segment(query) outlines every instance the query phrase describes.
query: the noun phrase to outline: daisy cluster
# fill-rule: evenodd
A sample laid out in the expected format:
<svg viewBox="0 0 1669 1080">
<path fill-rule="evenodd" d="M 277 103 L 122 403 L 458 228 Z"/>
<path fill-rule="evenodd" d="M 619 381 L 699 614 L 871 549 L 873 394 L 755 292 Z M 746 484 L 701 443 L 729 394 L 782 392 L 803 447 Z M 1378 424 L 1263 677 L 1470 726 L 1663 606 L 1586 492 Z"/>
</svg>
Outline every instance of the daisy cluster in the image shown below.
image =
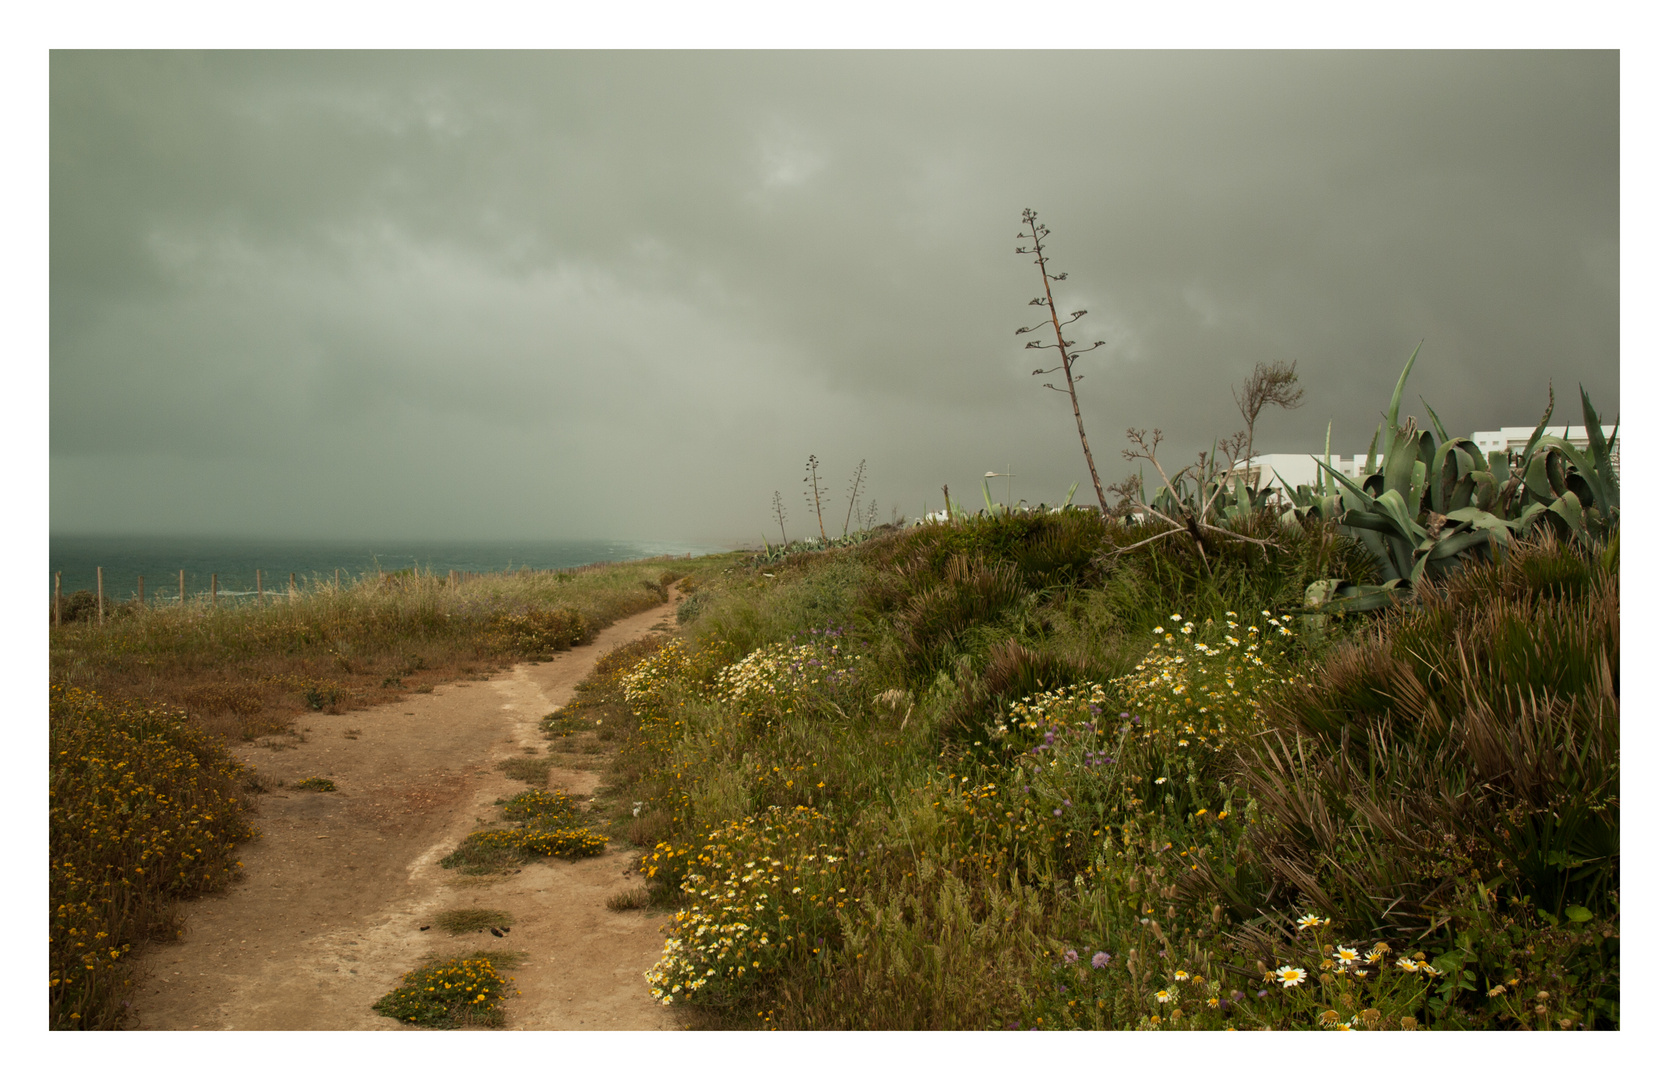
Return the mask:
<svg viewBox="0 0 1669 1080">
<path fill-rule="evenodd" d="M 744 717 L 768 720 L 793 716 L 811 694 L 825 694 L 854 685 L 858 680 L 857 665 L 860 659 L 844 646 L 842 630 L 810 630 L 805 639 L 774 643 L 753 651 L 741 660 L 721 670 L 714 679 L 717 697 L 733 707 Z"/>
<path fill-rule="evenodd" d="M 674 680 L 686 678 L 694 673 L 696 658 L 682 638 L 674 638 L 656 652 L 640 661 L 620 679 L 620 686 L 628 706 L 637 711 L 659 704 Z"/>
<path fill-rule="evenodd" d="M 1117 695 L 1146 719 L 1136 728 L 1137 739 L 1176 748 L 1218 753 L 1252 721 L 1261 695 L 1288 681 L 1279 662 L 1265 655 L 1265 638 L 1291 636 L 1290 615 L 1277 618 L 1263 610 L 1261 629 L 1256 618 L 1244 621 L 1230 610 L 1221 625 L 1209 618 L 1199 625 L 1177 613 L 1151 631 L 1157 640 L 1133 672 L 1115 681 Z"/>
<path fill-rule="evenodd" d="M 839 883 L 842 857 L 821 840 L 829 820 L 808 806 L 773 807 L 761 814 L 727 823 L 709 834 L 701 849 L 683 854 L 682 907 L 673 916 L 661 958 L 645 975 L 653 997 L 664 1005 L 686 1000 L 734 1001 L 790 958 L 804 964 L 822 953 L 838 912 L 851 902 Z M 646 874 L 673 869 L 646 860 Z"/>
</svg>

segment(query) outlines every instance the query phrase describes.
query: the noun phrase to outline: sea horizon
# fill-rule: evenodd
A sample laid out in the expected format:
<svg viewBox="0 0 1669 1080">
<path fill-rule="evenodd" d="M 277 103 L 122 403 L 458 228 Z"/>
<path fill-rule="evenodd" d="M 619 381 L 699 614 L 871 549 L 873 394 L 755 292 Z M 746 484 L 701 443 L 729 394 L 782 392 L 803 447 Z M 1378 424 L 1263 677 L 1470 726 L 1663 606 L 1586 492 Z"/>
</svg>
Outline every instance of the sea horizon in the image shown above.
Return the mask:
<svg viewBox="0 0 1669 1080">
<path fill-rule="evenodd" d="M 213 574 L 221 596 L 233 597 L 256 592 L 255 570 L 260 569 L 263 591 L 286 591 L 293 573 L 298 587 L 342 576 L 345 583 L 367 574 L 420 567 L 424 572 L 444 575 L 449 571 L 484 573 L 523 570 L 557 570 L 608 562 L 622 562 L 661 556 L 701 555 L 727 551 L 734 547 L 683 541 L 599 539 L 451 540 L 356 540 L 258 539 L 237 536 L 56 533 L 49 535 L 48 593 L 54 588 L 53 574 L 60 573 L 62 594 L 96 590 L 98 567 L 103 567 L 105 597 L 120 602 L 136 596 L 141 574 L 147 600 L 178 601 L 180 572 L 185 571 L 187 595 L 208 592 Z"/>
</svg>

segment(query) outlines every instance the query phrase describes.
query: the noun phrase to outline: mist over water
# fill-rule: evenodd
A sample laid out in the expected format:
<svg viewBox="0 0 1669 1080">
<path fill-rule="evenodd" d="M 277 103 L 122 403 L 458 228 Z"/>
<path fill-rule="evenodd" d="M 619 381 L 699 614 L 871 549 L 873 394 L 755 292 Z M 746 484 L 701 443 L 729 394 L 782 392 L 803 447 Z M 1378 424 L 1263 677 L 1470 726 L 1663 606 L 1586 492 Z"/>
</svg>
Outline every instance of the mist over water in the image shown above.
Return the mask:
<svg viewBox="0 0 1669 1080">
<path fill-rule="evenodd" d="M 54 571 L 62 571 L 62 593 L 95 589 L 97 567 L 103 567 L 105 595 L 118 602 L 132 597 L 143 574 L 147 600 L 174 601 L 178 599 L 179 573 L 185 570 L 187 595 L 209 591 L 211 574 L 217 575 L 220 595 L 235 596 L 256 591 L 255 570 L 261 570 L 263 590 L 285 592 L 292 572 L 299 587 L 317 580 L 332 580 L 339 569 L 345 584 L 363 574 L 420 567 L 427 573 L 560 569 L 602 562 L 626 561 L 662 555 L 707 554 L 721 549 L 677 541 L 571 540 L 479 542 L 401 541 L 374 542 L 276 541 L 205 537 L 109 537 L 53 535 L 50 539 L 49 593 Z"/>
</svg>

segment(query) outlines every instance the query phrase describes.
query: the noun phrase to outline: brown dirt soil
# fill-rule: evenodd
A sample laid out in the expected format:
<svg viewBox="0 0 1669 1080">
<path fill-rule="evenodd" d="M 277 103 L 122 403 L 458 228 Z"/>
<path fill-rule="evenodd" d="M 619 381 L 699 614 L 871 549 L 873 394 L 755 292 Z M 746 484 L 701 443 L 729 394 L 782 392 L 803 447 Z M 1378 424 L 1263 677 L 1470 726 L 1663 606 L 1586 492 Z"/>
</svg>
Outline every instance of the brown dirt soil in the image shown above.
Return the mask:
<svg viewBox="0 0 1669 1080">
<path fill-rule="evenodd" d="M 139 1028 L 158 1030 L 388 1030 L 405 1026 L 372 1011 L 372 1004 L 428 957 L 492 949 L 523 952 L 506 1009 L 507 1028 L 537 1030 L 658 1030 L 677 1026 L 649 995 L 643 974 L 661 954 L 663 915 L 607 909 L 607 898 L 639 883 L 630 854 L 613 841 L 603 856 L 576 861 L 536 860 L 510 873 L 471 877 L 437 865 L 470 831 L 499 818 L 493 801 L 527 789 L 494 767 L 501 760 L 547 749 L 538 721 L 568 699 L 602 654 L 654 630 L 671 628 L 677 595 L 669 603 L 606 627 L 595 642 L 481 681 L 436 687 L 432 693 L 341 715 L 310 714 L 297 722 L 297 737 L 271 737 L 235 750 L 269 783 L 287 781 L 257 797 L 256 822 L 264 835 L 241 849 L 244 876 L 224 893 L 184 905 L 180 940 L 150 947 L 133 1001 Z M 512 930 L 501 940 L 482 932 L 453 936 L 433 923 L 442 910 L 479 907 L 507 910 Z M 600 772 L 556 768 L 549 783 L 580 797 L 591 795 Z M 334 780 L 335 792 L 299 790 L 290 785 L 313 775 Z M 608 755 L 589 755 L 599 771 Z"/>
</svg>

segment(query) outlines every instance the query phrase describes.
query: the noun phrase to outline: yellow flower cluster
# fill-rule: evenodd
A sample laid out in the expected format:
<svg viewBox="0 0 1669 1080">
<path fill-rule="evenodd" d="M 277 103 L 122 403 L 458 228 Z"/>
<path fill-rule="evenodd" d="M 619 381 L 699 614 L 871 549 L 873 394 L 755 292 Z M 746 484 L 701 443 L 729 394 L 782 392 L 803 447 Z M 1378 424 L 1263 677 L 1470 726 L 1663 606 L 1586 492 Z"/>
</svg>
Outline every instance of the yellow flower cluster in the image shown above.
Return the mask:
<svg viewBox="0 0 1669 1080">
<path fill-rule="evenodd" d="M 430 1028 L 450 1029 L 467 1022 L 495 1026 L 502 1022 L 502 1006 L 511 980 L 496 969 L 489 959 L 464 959 L 435 964 L 409 972 L 403 977 L 401 986 L 373 1004 L 374 1011 L 411 1025 Z"/>
<path fill-rule="evenodd" d="M 514 849 L 540 856 L 587 857 L 601 854 L 605 848 L 607 838 L 583 827 L 558 827 L 536 824 L 527 827 L 481 830 L 471 833 L 465 843 L 481 849 Z"/>
<path fill-rule="evenodd" d="M 727 823 L 711 833 L 699 851 L 681 853 L 685 906 L 674 915 L 661 959 L 645 974 L 652 996 L 664 1005 L 687 999 L 731 1000 L 792 956 L 809 959 L 824 949 L 818 932 L 831 933 L 834 914 L 849 902 L 837 880 L 843 859 L 819 839 L 829 820 L 808 806 L 790 808 L 773 807 L 762 814 Z M 665 870 L 675 854 L 656 848 L 656 866 L 645 871 Z"/>
<path fill-rule="evenodd" d="M 91 691 L 54 686 L 50 695 L 50 1022 L 54 1028 L 113 1027 L 119 1023 L 123 960 L 160 921 L 173 901 L 222 887 L 241 867 L 232 854 L 236 844 L 256 836 L 240 794 L 244 771 L 219 742 L 187 722 L 183 711 L 131 703 L 108 704 Z"/>
<path fill-rule="evenodd" d="M 573 798 L 565 792 L 536 788 L 520 793 L 506 802 L 500 815 L 507 820 L 522 821 L 541 819 L 571 819 L 578 811 Z"/>
</svg>

